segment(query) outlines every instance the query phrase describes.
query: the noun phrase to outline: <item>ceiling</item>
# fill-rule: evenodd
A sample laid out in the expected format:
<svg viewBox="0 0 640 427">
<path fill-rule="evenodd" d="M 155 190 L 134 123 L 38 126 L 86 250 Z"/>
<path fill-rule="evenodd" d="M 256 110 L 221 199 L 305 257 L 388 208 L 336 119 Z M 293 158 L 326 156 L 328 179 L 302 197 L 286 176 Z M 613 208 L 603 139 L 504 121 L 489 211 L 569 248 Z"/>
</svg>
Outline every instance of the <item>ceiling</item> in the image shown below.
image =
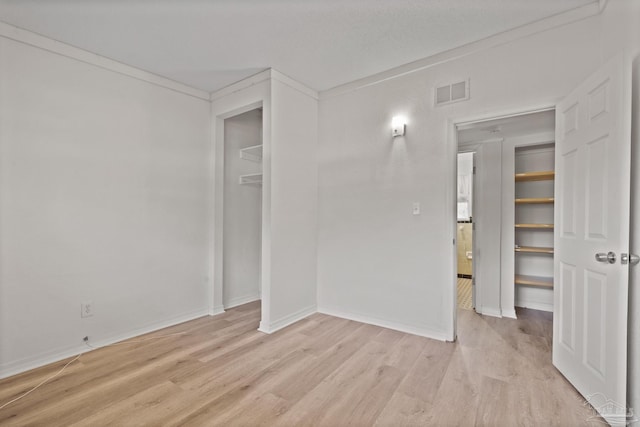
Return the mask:
<svg viewBox="0 0 640 427">
<path fill-rule="evenodd" d="M 324 90 L 469 43 L 550 16 L 596 1 L 593 0 L 196 0 L 0 0 L 0 20 L 54 39 L 207 91 L 214 91 L 265 69 L 273 68 L 317 90 Z"/>
</svg>

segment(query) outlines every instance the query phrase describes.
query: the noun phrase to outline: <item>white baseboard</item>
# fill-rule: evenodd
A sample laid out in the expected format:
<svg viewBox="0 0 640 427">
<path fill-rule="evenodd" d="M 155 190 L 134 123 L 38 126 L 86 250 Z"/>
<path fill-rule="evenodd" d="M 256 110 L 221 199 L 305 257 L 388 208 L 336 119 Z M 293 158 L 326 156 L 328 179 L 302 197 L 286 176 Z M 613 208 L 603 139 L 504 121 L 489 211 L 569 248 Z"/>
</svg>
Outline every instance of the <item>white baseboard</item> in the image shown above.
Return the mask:
<svg viewBox="0 0 640 427">
<path fill-rule="evenodd" d="M 488 316 L 500 318 L 503 317 L 503 313 L 501 309 L 486 307 L 482 307 L 479 313 L 483 315 Z"/>
<path fill-rule="evenodd" d="M 518 300 L 515 305 L 518 307 L 532 309 L 549 312 L 553 312 L 553 304 L 542 302 L 530 301 Z"/>
<path fill-rule="evenodd" d="M 55 350 L 19 360 L 0 365 L 0 379 L 5 378 L 33 369 L 57 362 L 82 353 L 86 353 L 93 350 L 84 345 L 79 345 Z M 209 309 L 202 309 L 180 315 L 164 321 L 151 323 L 136 329 L 118 334 L 102 339 L 95 341 L 91 341 L 91 346 L 98 348 L 121 341 L 168 327 L 209 315 Z"/>
<path fill-rule="evenodd" d="M 318 312 L 332 316 L 346 319 L 382 327 L 424 337 L 446 342 L 448 339 L 446 332 L 442 331 L 436 331 L 425 328 L 413 326 L 359 314 L 348 312 L 338 309 L 323 306 L 318 308 Z"/>
<path fill-rule="evenodd" d="M 261 299 L 260 293 L 252 294 L 240 297 L 233 298 L 228 301 L 224 306 L 223 310 L 231 308 L 251 302 L 253 302 Z"/>
<path fill-rule="evenodd" d="M 212 310 L 210 310 L 209 315 L 212 315 L 210 316 L 221 314 L 225 312 L 224 306 L 222 305 L 218 305 L 220 306 L 214 306 Z"/>
<path fill-rule="evenodd" d="M 513 309 L 502 310 L 502 317 L 505 317 L 513 319 L 517 319 L 515 308 Z"/>
<path fill-rule="evenodd" d="M 288 326 L 308 316 L 317 312 L 316 306 L 314 305 L 302 309 L 297 311 L 278 320 L 272 322 L 271 321 L 269 325 L 265 325 L 261 320 L 258 330 L 262 332 L 270 334 L 275 332 Z"/>
</svg>

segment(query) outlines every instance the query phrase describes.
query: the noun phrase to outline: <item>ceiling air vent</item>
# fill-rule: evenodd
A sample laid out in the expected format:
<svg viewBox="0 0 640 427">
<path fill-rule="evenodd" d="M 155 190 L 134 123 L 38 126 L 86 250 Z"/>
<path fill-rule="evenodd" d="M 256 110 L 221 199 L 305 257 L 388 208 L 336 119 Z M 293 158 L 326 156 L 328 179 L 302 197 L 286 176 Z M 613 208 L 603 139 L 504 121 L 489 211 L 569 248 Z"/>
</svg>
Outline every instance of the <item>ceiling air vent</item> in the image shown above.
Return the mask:
<svg viewBox="0 0 640 427">
<path fill-rule="evenodd" d="M 469 99 L 469 80 L 463 81 L 439 87 L 435 89 L 435 105 L 438 106 L 452 103 Z"/>
</svg>

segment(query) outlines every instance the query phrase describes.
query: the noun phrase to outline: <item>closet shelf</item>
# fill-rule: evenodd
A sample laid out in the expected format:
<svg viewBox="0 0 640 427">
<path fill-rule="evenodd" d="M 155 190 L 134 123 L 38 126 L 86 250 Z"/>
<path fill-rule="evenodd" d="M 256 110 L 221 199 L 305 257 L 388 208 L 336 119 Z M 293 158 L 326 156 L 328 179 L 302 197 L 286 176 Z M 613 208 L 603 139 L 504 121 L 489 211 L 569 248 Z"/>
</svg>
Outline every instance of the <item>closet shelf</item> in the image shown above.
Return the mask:
<svg viewBox="0 0 640 427">
<path fill-rule="evenodd" d="M 540 247 L 524 246 L 520 246 L 516 245 L 515 248 L 515 252 L 527 253 L 546 254 L 553 254 L 555 250 L 551 247 Z"/>
<path fill-rule="evenodd" d="M 515 181 L 518 182 L 535 181 L 552 180 L 556 177 L 554 171 L 538 171 L 534 172 L 519 173 L 515 174 Z"/>
<path fill-rule="evenodd" d="M 515 203 L 518 204 L 549 204 L 554 203 L 554 199 L 555 198 L 552 197 L 548 198 L 523 198 L 515 199 Z"/>
<path fill-rule="evenodd" d="M 239 152 L 240 158 L 243 159 L 255 162 L 261 162 L 262 160 L 263 145 L 256 145 L 240 149 Z"/>
<path fill-rule="evenodd" d="M 245 175 L 241 175 L 239 178 L 239 184 L 243 185 L 252 184 L 262 184 L 262 180 L 263 176 L 262 174 L 249 174 Z"/>
<path fill-rule="evenodd" d="M 525 223 L 521 223 L 519 224 L 515 224 L 515 228 L 520 229 L 529 229 L 548 230 L 553 230 L 554 226 L 554 224 L 537 224 Z"/>
<path fill-rule="evenodd" d="M 551 277 L 529 276 L 527 275 L 515 275 L 515 284 L 532 286 L 549 288 L 553 288 L 553 278 Z"/>
</svg>

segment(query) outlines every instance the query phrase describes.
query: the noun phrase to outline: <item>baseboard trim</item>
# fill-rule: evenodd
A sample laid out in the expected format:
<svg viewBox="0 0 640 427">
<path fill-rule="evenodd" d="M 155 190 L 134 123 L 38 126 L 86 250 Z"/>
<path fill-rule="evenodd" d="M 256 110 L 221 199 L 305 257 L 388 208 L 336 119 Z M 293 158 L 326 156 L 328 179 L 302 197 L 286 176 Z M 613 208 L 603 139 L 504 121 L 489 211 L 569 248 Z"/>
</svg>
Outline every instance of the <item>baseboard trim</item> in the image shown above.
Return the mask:
<svg viewBox="0 0 640 427">
<path fill-rule="evenodd" d="M 515 309 L 511 309 L 507 310 L 502 310 L 502 317 L 510 318 L 513 319 L 517 319 L 517 317 Z"/>
<path fill-rule="evenodd" d="M 553 304 L 546 303 L 542 302 L 529 301 L 525 301 L 519 300 L 521 301 L 516 301 L 515 307 L 525 308 L 543 311 L 549 312 L 553 312 Z"/>
<path fill-rule="evenodd" d="M 259 331 L 269 334 L 273 333 L 309 316 L 310 315 L 316 313 L 318 308 L 314 305 L 299 310 L 276 321 L 272 322 L 269 325 L 265 325 L 261 320 L 258 330 Z"/>
<path fill-rule="evenodd" d="M 483 307 L 482 307 L 480 311 L 480 314 L 487 316 L 493 317 L 502 318 L 503 316 L 502 310 L 493 308 Z"/>
<path fill-rule="evenodd" d="M 259 292 L 258 293 L 230 299 L 229 302 L 224 305 L 223 310 L 229 309 L 237 306 L 256 301 L 262 299 Z"/>
<path fill-rule="evenodd" d="M 425 328 L 413 326 L 359 314 L 345 311 L 324 306 L 318 308 L 318 312 L 332 316 L 346 319 L 382 327 L 402 332 L 420 336 L 441 341 L 448 341 L 448 337 L 446 333 L 442 331 L 436 331 Z"/>
<path fill-rule="evenodd" d="M 6 378 L 18 374 L 72 357 L 82 353 L 87 353 L 94 350 L 82 344 L 76 346 L 55 350 L 51 352 L 41 354 L 36 356 L 5 364 L 0 366 L 0 379 Z M 209 315 L 209 309 L 202 309 L 180 315 L 164 321 L 151 323 L 128 332 L 118 334 L 99 340 L 91 342 L 91 345 L 97 349 L 101 347 L 148 333 L 189 321 L 201 317 Z"/>
<path fill-rule="evenodd" d="M 219 305 L 212 308 L 213 309 L 209 311 L 209 315 L 213 316 L 216 315 L 221 314 L 225 312 L 225 309 L 223 305 Z"/>
</svg>

